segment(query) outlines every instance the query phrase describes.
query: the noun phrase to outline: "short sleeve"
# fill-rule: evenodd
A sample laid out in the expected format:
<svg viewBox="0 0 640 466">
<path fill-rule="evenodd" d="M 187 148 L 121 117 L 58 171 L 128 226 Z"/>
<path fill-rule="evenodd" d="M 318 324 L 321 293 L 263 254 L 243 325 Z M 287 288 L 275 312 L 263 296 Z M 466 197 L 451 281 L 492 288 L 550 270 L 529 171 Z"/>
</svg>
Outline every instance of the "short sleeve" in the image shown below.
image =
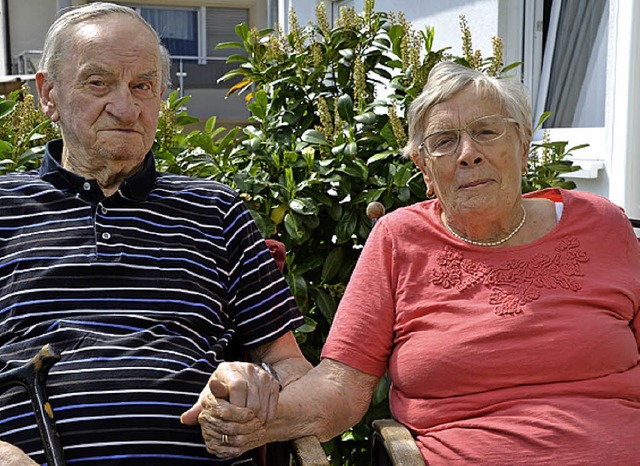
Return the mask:
<svg viewBox="0 0 640 466">
<path fill-rule="evenodd" d="M 231 207 L 226 215 L 224 232 L 228 259 L 228 309 L 235 324 L 236 336 L 239 344 L 246 349 L 256 348 L 272 341 L 303 324 L 303 319 L 287 284 L 254 222 L 249 211 L 241 200 L 236 197 L 236 201 Z"/>
<path fill-rule="evenodd" d="M 395 314 L 393 276 L 393 245 L 392 238 L 382 220 L 376 224 L 367 241 L 349 282 L 331 327 L 329 335 L 322 352 L 322 358 L 333 359 L 369 374 L 381 377 L 386 372 L 389 356 L 392 348 Z"/>
</svg>

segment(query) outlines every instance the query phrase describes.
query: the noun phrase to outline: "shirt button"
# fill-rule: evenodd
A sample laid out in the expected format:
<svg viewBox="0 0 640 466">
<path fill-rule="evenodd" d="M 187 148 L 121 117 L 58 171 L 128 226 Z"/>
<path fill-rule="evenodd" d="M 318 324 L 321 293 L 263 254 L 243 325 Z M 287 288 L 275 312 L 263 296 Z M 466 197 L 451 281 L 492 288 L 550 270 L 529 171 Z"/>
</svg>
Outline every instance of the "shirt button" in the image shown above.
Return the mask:
<svg viewBox="0 0 640 466">
<path fill-rule="evenodd" d="M 102 214 L 106 214 L 107 212 L 107 208 L 103 206 L 102 205 L 100 210 Z"/>
<path fill-rule="evenodd" d="M 105 240 L 109 240 L 111 237 L 110 233 L 106 232 L 102 234 L 102 238 Z"/>
<path fill-rule="evenodd" d="M 87 191 L 91 189 L 91 184 L 89 182 L 85 182 L 83 185 L 83 189 Z"/>
</svg>

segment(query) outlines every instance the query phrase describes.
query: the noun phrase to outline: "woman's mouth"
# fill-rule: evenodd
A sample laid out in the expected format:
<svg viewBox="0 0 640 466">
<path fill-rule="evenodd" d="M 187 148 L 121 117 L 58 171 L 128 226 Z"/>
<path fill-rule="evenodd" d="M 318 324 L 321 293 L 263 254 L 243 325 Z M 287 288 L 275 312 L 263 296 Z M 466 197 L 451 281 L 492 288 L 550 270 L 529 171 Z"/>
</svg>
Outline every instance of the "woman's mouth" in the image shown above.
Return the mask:
<svg viewBox="0 0 640 466">
<path fill-rule="evenodd" d="M 472 188 L 485 185 L 491 182 L 491 180 L 489 179 L 485 179 L 481 180 L 477 180 L 465 183 L 461 185 L 460 186 L 461 189 L 465 189 Z"/>
</svg>

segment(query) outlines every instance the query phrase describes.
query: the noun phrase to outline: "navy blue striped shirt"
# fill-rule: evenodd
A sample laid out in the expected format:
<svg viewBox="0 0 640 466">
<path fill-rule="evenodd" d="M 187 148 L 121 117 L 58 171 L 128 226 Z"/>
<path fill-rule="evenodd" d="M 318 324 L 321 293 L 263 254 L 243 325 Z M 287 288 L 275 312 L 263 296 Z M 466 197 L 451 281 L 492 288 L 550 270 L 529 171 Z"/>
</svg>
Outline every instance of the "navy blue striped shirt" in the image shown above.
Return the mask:
<svg viewBox="0 0 640 466">
<path fill-rule="evenodd" d="M 215 182 L 155 172 L 152 153 L 147 156 L 143 170 L 122 183 L 117 193 L 105 198 L 94 180 L 87 180 L 63 169 L 59 164 L 62 141 L 50 141 L 40 172 L 17 173 L 0 177 L 0 371 L 24 363 L 48 342 L 60 350 L 63 359 L 52 368 L 47 387 L 69 464 L 177 465 L 226 464 L 206 453 L 199 429 L 182 425 L 178 416 L 193 404 L 219 362 L 234 358 L 234 354 L 269 343 L 302 323 L 302 317 L 247 208 L 232 189 Z M 42 447 L 26 394 L 17 388 L 0 395 L 0 439 L 16 445 L 39 462 L 44 462 Z"/>
</svg>

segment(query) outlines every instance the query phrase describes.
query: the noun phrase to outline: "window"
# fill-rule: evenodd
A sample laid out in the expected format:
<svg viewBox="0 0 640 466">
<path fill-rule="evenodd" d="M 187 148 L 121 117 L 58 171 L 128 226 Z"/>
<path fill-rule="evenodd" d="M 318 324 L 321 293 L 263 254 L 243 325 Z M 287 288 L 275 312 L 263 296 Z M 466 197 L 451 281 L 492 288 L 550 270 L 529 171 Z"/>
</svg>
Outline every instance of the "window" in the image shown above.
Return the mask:
<svg viewBox="0 0 640 466">
<path fill-rule="evenodd" d="M 331 0 L 330 5 L 330 10 L 331 16 L 330 18 L 331 24 L 335 26 L 336 22 L 340 15 L 340 9 L 344 7 L 345 8 L 354 8 L 354 0 Z"/>
<path fill-rule="evenodd" d="M 611 28 L 610 13 L 612 0 L 527 0 L 523 3 L 503 2 L 507 14 L 505 24 L 510 25 L 522 18 L 522 41 L 523 80 L 530 90 L 535 124 L 542 112 L 549 111 L 551 115 L 544 125 L 552 140 L 568 141 L 569 147 L 585 143 L 590 145 L 575 152 L 572 160 L 583 169 L 567 176 L 577 181 L 580 188 L 590 184 L 590 190 L 604 195 L 607 188 L 602 180 L 607 161 L 607 129 L 611 123 L 607 123 L 608 93 L 611 83 L 607 81 L 610 77 L 610 49 L 608 45 Z M 512 42 L 517 41 L 517 29 L 505 28 Z M 544 131 L 540 130 L 534 134 L 534 140 L 542 139 Z"/>
<path fill-rule="evenodd" d="M 544 125 L 548 128 L 604 127 L 609 11 L 608 0 L 591 0 L 587 2 L 567 0 L 545 0 L 543 6 L 543 38 L 544 44 L 540 82 L 535 110 L 538 116 L 544 111 L 551 111 L 551 116 Z"/>
<path fill-rule="evenodd" d="M 240 53 L 240 50 L 215 50 L 218 43 L 229 41 L 236 41 L 235 26 L 240 23 L 249 23 L 249 8 L 189 7 L 177 7 L 130 5 L 138 11 L 157 31 L 172 57 L 172 80 L 175 86 L 183 90 L 190 89 L 229 88 L 230 82 L 218 83 L 218 79 L 236 65 L 226 65 L 226 58 L 232 53 Z"/>
</svg>

